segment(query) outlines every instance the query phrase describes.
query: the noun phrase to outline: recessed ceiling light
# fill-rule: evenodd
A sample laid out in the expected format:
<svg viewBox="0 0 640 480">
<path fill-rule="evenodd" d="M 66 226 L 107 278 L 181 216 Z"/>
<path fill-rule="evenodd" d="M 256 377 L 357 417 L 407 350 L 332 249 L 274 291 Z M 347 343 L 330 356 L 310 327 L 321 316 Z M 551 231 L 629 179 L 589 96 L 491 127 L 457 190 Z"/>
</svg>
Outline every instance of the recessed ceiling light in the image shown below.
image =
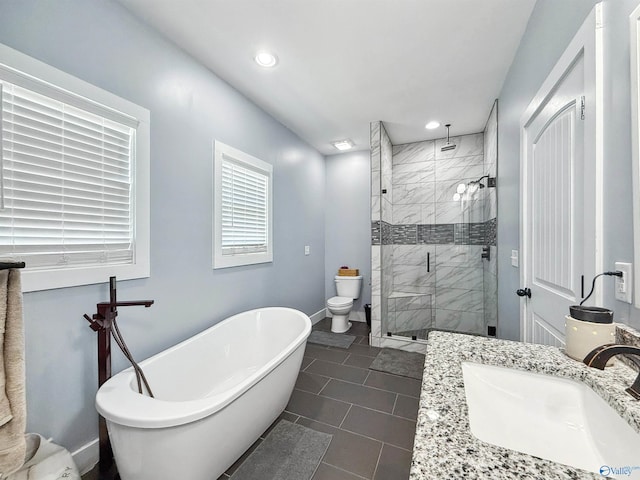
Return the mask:
<svg viewBox="0 0 640 480">
<path fill-rule="evenodd" d="M 341 151 L 347 150 L 351 149 L 354 145 L 354 143 L 349 139 L 344 139 L 346 140 L 335 141 L 337 142 L 332 142 L 332 145 L 337 149 Z"/>
<path fill-rule="evenodd" d="M 429 121 L 425 126 L 426 129 L 435 129 L 439 127 L 440 125 L 441 124 L 437 121 Z"/>
<path fill-rule="evenodd" d="M 274 67 L 278 63 L 278 58 L 273 54 L 269 52 L 265 51 L 259 51 L 254 58 L 254 59 L 257 64 L 263 67 L 268 68 Z"/>
</svg>

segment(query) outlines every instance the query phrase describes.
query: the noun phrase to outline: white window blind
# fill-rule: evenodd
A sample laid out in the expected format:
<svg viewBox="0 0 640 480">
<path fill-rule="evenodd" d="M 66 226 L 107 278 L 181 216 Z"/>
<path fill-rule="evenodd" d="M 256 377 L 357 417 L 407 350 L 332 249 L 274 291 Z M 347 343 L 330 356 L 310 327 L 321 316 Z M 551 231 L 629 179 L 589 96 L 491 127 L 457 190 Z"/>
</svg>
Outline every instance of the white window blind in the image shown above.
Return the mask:
<svg viewBox="0 0 640 480">
<path fill-rule="evenodd" d="M 236 149 L 216 141 L 215 145 L 214 202 L 214 268 L 220 268 L 268 262 L 272 261 L 272 191 L 272 166 L 269 164 Z"/>
<path fill-rule="evenodd" d="M 223 255 L 228 255 L 267 252 L 268 239 L 268 211 L 267 207 L 268 187 L 268 178 L 264 173 L 248 168 L 228 159 L 223 159 L 222 170 L 222 245 Z"/>
<path fill-rule="evenodd" d="M 134 254 L 133 242 L 134 234 L 132 208 L 132 165 L 135 148 L 135 128 L 31 90 L 2 81 L 2 184 L 3 208 L 0 212 L 0 255 L 26 261 L 29 268 L 65 266 L 132 263 Z"/>
</svg>

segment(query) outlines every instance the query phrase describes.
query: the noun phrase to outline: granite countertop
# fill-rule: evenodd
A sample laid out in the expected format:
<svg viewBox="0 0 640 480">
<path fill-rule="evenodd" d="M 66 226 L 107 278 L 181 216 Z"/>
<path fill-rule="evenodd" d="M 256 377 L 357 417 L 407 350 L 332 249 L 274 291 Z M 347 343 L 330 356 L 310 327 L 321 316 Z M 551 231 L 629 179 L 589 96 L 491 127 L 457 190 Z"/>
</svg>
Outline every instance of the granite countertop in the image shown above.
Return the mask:
<svg viewBox="0 0 640 480">
<path fill-rule="evenodd" d="M 519 479 L 544 480 L 567 479 L 603 479 L 603 476 L 486 443 L 473 436 L 470 430 L 461 363 L 467 361 L 554 375 L 580 381 L 589 386 L 617 411 L 636 431 L 640 432 L 640 403 L 623 390 L 632 384 L 637 374 L 620 362 L 601 371 L 568 358 L 559 348 L 460 334 L 433 332 L 429 336 L 415 438 L 410 480 L 443 479 Z"/>
</svg>

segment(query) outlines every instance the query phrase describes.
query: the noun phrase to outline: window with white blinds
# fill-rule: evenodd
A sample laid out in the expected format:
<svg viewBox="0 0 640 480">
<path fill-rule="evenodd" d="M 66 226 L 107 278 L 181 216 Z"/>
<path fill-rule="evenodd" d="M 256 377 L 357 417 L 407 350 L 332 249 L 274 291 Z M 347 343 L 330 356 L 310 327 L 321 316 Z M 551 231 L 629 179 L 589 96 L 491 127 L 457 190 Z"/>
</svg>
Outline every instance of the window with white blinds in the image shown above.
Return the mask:
<svg viewBox="0 0 640 480">
<path fill-rule="evenodd" d="M 18 71 L 13 66 L 0 64 L 0 97 L 1 101 L 0 148 L 1 183 L 0 198 L 0 258 L 26 262 L 26 291 L 106 281 L 111 274 L 119 274 L 122 279 L 148 276 L 148 226 L 136 223 L 142 207 L 148 212 L 148 200 L 136 198 L 139 191 L 148 197 L 148 185 L 137 186 L 138 174 L 148 182 L 148 111 L 12 50 L 31 72 Z M 66 85 L 54 85 L 46 81 L 46 74 L 51 71 Z M 44 76 L 34 77 L 33 70 Z M 55 273 L 67 271 L 61 276 Z"/>
<path fill-rule="evenodd" d="M 32 268 L 107 263 L 130 263 L 133 257 L 132 188 L 131 164 L 135 130 L 129 126 L 109 120 L 15 85 L 2 82 L 3 209 L 0 213 L 0 254 L 21 258 Z"/>
<path fill-rule="evenodd" d="M 268 262 L 272 261 L 271 188 L 272 166 L 256 158 L 222 143 L 215 141 L 214 248 L 214 268 L 224 268 L 234 266 Z"/>
</svg>

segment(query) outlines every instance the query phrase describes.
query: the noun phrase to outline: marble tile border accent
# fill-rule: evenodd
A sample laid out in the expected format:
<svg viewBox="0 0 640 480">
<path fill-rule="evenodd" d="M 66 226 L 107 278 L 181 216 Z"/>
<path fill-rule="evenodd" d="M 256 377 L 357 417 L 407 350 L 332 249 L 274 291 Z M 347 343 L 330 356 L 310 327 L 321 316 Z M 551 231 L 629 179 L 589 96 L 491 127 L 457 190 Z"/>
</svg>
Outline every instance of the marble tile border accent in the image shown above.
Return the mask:
<svg viewBox="0 0 640 480">
<path fill-rule="evenodd" d="M 474 245 L 486 245 L 486 223 L 469 223 L 469 235 L 467 244 Z"/>
<path fill-rule="evenodd" d="M 382 224 L 382 244 L 385 245 L 389 245 L 393 244 L 393 225 L 383 221 Z"/>
<path fill-rule="evenodd" d="M 374 245 L 380 245 L 381 243 L 381 222 L 379 221 L 374 221 L 376 222 L 371 222 L 371 244 Z"/>
<path fill-rule="evenodd" d="M 423 224 L 418 226 L 418 231 L 417 242 L 420 244 L 454 244 L 455 237 L 454 236 L 454 224 Z"/>
<path fill-rule="evenodd" d="M 497 219 L 495 217 L 485 222 L 485 233 L 484 231 L 486 245 L 497 246 Z"/>
<path fill-rule="evenodd" d="M 392 225 L 392 243 L 395 245 L 413 245 L 417 244 L 417 229 L 418 225 L 413 224 L 405 224 L 401 225 Z"/>
<path fill-rule="evenodd" d="M 371 222 L 371 245 L 391 245 L 449 244 L 462 245 L 496 245 L 496 238 L 497 222 L 495 218 L 483 223 L 428 224 L 403 224 L 393 225 L 384 221 L 377 221 Z"/>
</svg>

